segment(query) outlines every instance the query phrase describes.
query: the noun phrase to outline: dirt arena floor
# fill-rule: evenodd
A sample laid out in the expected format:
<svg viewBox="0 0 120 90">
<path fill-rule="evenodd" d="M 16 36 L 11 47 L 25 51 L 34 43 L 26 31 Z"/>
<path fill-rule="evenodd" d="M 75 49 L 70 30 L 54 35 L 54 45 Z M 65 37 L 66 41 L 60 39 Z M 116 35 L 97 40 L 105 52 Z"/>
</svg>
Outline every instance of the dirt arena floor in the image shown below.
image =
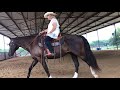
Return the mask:
<svg viewBox="0 0 120 90">
<path fill-rule="evenodd" d="M 96 56 L 99 67 L 103 70 L 100 72 L 96 74 L 98 74 L 100 78 L 120 78 L 120 51 L 94 51 L 94 55 Z M 10 60 L 2 61 L 0 63 L 0 78 L 26 78 L 28 71 L 28 69 L 32 61 L 31 57 L 17 57 L 19 58 L 8 59 Z M 68 55 L 69 56 L 65 56 L 61 62 L 59 59 L 52 60 L 54 59 L 49 59 L 47 63 L 51 74 L 53 78 L 71 78 L 73 76 L 74 72 L 74 65 L 72 60 L 70 56 Z M 80 59 L 79 60 L 80 64 L 79 71 L 79 78 L 93 78 L 89 69 L 88 65 Z M 40 63 L 38 63 L 34 68 L 32 71 L 30 79 L 31 78 L 47 78 L 47 76 L 45 72 Z"/>
</svg>

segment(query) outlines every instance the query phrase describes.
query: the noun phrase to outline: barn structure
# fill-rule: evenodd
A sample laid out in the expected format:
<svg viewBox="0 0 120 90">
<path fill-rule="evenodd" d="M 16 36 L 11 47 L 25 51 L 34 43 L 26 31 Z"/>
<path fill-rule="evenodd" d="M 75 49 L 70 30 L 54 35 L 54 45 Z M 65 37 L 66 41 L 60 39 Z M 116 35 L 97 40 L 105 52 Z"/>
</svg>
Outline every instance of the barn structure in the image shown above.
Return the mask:
<svg viewBox="0 0 120 90">
<path fill-rule="evenodd" d="M 57 19 L 59 20 L 62 33 L 73 34 L 82 35 L 86 33 L 94 31 L 107 26 L 112 25 L 120 21 L 120 12 L 54 12 L 57 13 Z M 50 22 L 44 18 L 43 17 L 43 16 L 45 12 L 0 12 L 0 34 L 1 34 L 10 38 L 12 38 L 28 36 L 35 34 L 37 34 L 44 29 L 47 28 L 47 24 Z"/>
<path fill-rule="evenodd" d="M 90 32 L 95 31 L 104 27 L 111 26 L 109 25 L 114 25 L 116 23 L 120 22 L 120 12 L 54 12 L 57 14 L 57 18 L 60 24 L 61 32 L 67 34 L 71 34 L 82 35 Z M 43 17 L 45 12 L 0 12 L 0 34 L 1 34 L 9 38 L 23 37 L 32 35 L 37 34 L 41 31 L 47 28 L 49 21 Z"/>
<path fill-rule="evenodd" d="M 72 34 L 79 35 L 83 35 L 90 32 L 95 31 L 102 28 L 112 25 L 114 25 L 119 22 L 120 22 L 120 12 L 54 12 L 57 14 L 57 18 L 60 24 L 61 32 L 65 34 Z M 13 38 L 29 36 L 37 34 L 41 31 L 47 28 L 49 21 L 43 17 L 45 12 L 0 12 L 0 34 L 1 34 L 9 38 Z M 111 59 L 112 64 L 110 67 L 110 69 L 112 68 L 114 64 L 115 66 L 113 69 L 114 72 L 114 70 L 115 67 L 119 67 L 119 60 L 119 56 L 113 63 Z M 116 56 L 116 50 L 115 52 L 111 51 L 109 53 L 107 52 L 106 54 L 106 51 L 104 56 L 107 57 L 107 54 L 111 55 L 109 59 L 114 56 L 113 54 L 114 52 Z M 113 77 L 108 75 L 116 74 L 114 73 L 112 74 L 106 75 L 106 72 L 103 76 L 104 77 Z M 26 65 L 22 63 L 22 64 L 17 64 L 17 67 L 20 65 L 28 66 L 28 63 L 26 63 Z M 99 61 L 102 65 L 104 64 L 102 60 L 100 61 Z M 109 64 L 106 62 L 104 66 L 101 68 L 105 68 L 106 64 Z M 0 54 L 3 56 L 6 54 L 4 53 Z M 102 56 L 97 56 L 101 58 L 100 59 L 103 57 L 101 53 L 101 55 Z M 112 71 L 110 70 L 108 72 L 108 73 L 112 73 Z M 108 66 L 106 69 L 106 71 L 108 70 Z M 17 73 L 20 70 L 16 70 Z M 30 63 L 32 62 L 28 61 L 26 61 Z M 1 67 L 2 65 L 4 63 L 1 63 Z M 70 65 L 66 65 L 64 66 L 68 66 Z M 118 68 L 116 70 L 120 70 Z M 21 73 L 22 72 L 18 73 L 21 74 Z M 114 63 L 117 62 L 118 62 L 118 63 Z M 105 34 L 104 32 L 103 34 Z M 104 52 L 100 52 L 102 53 Z M 57 64 L 56 66 L 58 66 Z M 16 67 L 15 69 L 17 69 Z M 19 67 L 18 69 L 20 69 Z M 102 76 L 102 74 L 100 75 Z M 5 76 L 4 74 L 3 76 Z M 120 76 L 119 74 L 118 76 Z M 9 63 L 10 65 L 10 62 Z M 16 75 L 15 76 L 16 78 Z"/>
</svg>

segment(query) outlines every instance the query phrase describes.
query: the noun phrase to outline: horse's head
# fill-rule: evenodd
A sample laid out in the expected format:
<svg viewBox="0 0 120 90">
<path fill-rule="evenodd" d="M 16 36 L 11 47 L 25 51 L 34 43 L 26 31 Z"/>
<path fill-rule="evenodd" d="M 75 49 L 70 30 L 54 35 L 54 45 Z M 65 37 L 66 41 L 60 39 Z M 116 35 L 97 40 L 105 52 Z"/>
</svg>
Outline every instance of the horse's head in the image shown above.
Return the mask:
<svg viewBox="0 0 120 90">
<path fill-rule="evenodd" d="M 17 44 L 14 39 L 11 39 L 10 43 L 9 44 L 10 47 L 8 55 L 9 55 L 9 57 L 13 56 L 15 52 L 19 47 Z"/>
</svg>

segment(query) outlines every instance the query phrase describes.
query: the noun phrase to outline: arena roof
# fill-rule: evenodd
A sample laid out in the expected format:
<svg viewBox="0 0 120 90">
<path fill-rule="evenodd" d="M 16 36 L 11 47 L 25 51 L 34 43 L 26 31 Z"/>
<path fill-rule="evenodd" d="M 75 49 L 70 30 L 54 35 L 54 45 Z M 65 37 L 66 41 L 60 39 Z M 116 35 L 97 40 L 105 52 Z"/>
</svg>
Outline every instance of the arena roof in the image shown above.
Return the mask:
<svg viewBox="0 0 120 90">
<path fill-rule="evenodd" d="M 57 18 L 60 24 L 61 29 L 62 33 L 73 34 L 82 35 L 89 32 L 94 31 L 107 26 L 120 22 L 120 12 L 54 12 L 57 13 Z M 0 34 L 1 34 L 10 38 L 12 38 L 28 36 L 35 34 L 39 34 L 37 33 L 44 29 L 47 28 L 47 24 L 50 22 L 48 20 L 43 18 L 45 12 L 0 12 Z"/>
</svg>

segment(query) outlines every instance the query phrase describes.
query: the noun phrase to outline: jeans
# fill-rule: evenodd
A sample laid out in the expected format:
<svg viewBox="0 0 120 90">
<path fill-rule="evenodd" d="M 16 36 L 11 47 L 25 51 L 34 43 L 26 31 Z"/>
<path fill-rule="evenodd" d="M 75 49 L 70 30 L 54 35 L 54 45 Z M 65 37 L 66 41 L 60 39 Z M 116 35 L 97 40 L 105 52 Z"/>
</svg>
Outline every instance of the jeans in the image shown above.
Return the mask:
<svg viewBox="0 0 120 90">
<path fill-rule="evenodd" d="M 45 44 L 47 48 L 48 48 L 51 53 L 54 53 L 54 50 L 52 45 L 51 42 L 51 41 L 54 39 L 48 36 L 46 36 L 45 40 Z"/>
</svg>

